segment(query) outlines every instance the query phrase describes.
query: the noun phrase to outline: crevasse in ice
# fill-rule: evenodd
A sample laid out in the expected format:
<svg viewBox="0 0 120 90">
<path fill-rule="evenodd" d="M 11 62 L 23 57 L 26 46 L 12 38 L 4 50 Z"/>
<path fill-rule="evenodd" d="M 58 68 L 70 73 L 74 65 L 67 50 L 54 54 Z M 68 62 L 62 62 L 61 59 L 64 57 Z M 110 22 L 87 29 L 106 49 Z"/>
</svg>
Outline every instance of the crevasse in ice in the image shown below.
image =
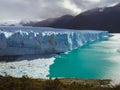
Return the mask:
<svg viewBox="0 0 120 90">
<path fill-rule="evenodd" d="M 69 51 L 74 49 L 85 44 L 85 43 L 97 40 L 100 40 L 109 35 L 107 31 L 102 31 L 84 30 L 78 30 L 60 29 L 51 28 L 35 27 L 10 27 L 12 26 L 6 27 L 2 27 L 1 25 L 0 30 L 0 56 L 7 55 L 17 55 L 34 54 L 46 54 L 59 53 Z"/>
</svg>

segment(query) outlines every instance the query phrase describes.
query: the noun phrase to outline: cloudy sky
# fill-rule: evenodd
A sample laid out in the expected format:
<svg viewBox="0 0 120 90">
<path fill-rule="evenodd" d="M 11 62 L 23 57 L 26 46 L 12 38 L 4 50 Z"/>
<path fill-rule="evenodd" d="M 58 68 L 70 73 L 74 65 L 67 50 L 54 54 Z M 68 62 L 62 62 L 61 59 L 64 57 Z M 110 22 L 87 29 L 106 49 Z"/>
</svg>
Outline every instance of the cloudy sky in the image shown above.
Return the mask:
<svg viewBox="0 0 120 90">
<path fill-rule="evenodd" d="M 80 13 L 86 10 L 98 7 L 111 6 L 116 4 L 120 2 L 120 0 L 0 0 L 0 22 L 7 22 L 11 23 L 16 22 L 23 20 L 23 21 L 26 20 L 26 21 L 29 20 L 42 20 L 44 19 L 58 17 L 66 14 L 70 14 L 75 15 Z"/>
</svg>

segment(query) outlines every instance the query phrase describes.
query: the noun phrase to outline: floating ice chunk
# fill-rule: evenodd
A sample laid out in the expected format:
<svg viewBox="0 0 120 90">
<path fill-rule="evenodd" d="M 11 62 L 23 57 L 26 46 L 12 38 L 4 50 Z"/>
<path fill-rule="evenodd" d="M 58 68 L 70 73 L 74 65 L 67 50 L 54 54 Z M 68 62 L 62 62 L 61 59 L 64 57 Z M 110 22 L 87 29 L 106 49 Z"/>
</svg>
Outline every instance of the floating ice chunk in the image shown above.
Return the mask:
<svg viewBox="0 0 120 90">
<path fill-rule="evenodd" d="M 55 59 L 54 57 L 46 58 L 40 58 L 36 59 L 28 60 L 29 59 L 28 57 L 32 58 L 34 56 L 30 56 L 26 57 L 21 57 L 22 59 L 21 61 L 7 62 L 0 63 L 0 75 L 4 75 L 3 76 L 6 74 L 14 77 L 23 77 L 21 76 L 26 75 L 33 78 L 48 78 L 47 76 L 49 73 L 49 69 L 50 65 L 54 63 L 54 59 Z M 34 57 L 35 59 L 35 56 Z"/>
</svg>

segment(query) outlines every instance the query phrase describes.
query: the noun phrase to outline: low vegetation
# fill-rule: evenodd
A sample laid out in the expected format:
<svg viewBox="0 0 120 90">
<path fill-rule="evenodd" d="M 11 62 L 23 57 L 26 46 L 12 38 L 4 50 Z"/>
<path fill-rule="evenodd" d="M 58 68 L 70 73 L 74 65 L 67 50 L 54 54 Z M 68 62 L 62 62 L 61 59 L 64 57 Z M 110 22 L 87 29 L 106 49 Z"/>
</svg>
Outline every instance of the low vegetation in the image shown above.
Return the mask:
<svg viewBox="0 0 120 90">
<path fill-rule="evenodd" d="M 4 76 L 6 77 L 0 76 L 0 90 L 120 90 L 120 85 L 118 85 L 114 86 L 110 85 L 111 80 L 89 80 L 73 79 L 46 79 L 48 80 L 42 79 L 33 79 L 26 76 L 24 76 L 21 78 L 14 78 L 10 76 Z"/>
</svg>

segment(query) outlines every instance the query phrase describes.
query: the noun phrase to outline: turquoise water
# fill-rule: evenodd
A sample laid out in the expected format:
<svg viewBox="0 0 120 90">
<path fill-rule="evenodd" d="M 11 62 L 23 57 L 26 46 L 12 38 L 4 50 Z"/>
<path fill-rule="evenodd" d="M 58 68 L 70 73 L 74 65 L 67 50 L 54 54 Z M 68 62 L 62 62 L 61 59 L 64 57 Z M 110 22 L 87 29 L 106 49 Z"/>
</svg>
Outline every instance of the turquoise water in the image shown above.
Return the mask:
<svg viewBox="0 0 120 90">
<path fill-rule="evenodd" d="M 109 38 L 108 40 L 96 42 L 91 44 L 88 44 L 84 46 L 67 53 L 61 54 L 56 56 L 55 59 L 54 64 L 53 64 L 50 66 L 49 77 L 59 77 L 72 78 L 76 78 L 93 79 L 115 79 L 119 78 L 120 74 L 120 34 L 114 34 L 114 36 Z"/>
</svg>

